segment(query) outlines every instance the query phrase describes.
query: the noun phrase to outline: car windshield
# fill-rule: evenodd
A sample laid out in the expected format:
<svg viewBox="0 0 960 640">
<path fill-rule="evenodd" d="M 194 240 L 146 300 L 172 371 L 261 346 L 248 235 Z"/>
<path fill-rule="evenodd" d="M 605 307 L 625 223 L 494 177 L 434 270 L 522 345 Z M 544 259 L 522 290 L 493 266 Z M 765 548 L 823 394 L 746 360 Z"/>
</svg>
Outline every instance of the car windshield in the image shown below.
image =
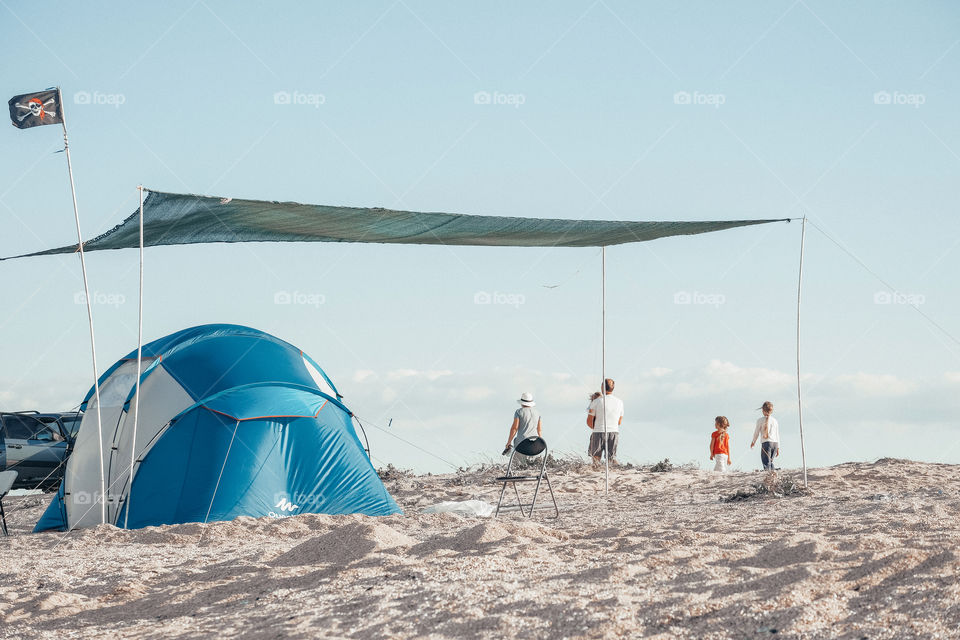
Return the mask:
<svg viewBox="0 0 960 640">
<path fill-rule="evenodd" d="M 66 415 L 61 418 L 68 435 L 72 438 L 76 436 L 82 420 L 82 416 L 78 415 Z"/>
</svg>

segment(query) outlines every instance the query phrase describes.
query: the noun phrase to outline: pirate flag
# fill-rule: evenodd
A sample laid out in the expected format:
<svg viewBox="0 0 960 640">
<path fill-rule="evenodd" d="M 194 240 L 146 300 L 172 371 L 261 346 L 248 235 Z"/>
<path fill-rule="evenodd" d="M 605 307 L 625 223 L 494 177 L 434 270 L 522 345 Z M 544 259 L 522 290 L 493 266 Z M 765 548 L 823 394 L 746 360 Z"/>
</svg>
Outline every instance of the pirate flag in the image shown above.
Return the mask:
<svg viewBox="0 0 960 640">
<path fill-rule="evenodd" d="M 63 116 L 60 103 L 61 99 L 59 89 L 53 88 L 44 91 L 20 95 L 11 98 L 8 103 L 12 124 L 17 128 L 22 129 L 51 124 L 59 124 L 63 122 Z"/>
</svg>

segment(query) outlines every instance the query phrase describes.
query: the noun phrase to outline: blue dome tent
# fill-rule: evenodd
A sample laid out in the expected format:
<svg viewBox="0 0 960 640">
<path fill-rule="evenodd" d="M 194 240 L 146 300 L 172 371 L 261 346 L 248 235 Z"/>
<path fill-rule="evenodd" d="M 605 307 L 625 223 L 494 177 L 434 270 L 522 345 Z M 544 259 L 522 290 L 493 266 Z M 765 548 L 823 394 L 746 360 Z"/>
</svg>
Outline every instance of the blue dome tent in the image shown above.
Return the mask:
<svg viewBox="0 0 960 640">
<path fill-rule="evenodd" d="M 386 515 L 400 512 L 374 470 L 353 427 L 352 417 L 330 379 L 314 361 L 290 344 L 258 330 L 234 325 L 205 325 L 180 331 L 143 346 L 138 400 L 137 396 L 137 350 L 110 367 L 99 379 L 102 442 L 97 443 L 96 400 L 92 388 L 82 404 L 84 418 L 58 494 L 36 526 L 35 531 L 64 530 L 101 523 L 99 459 L 103 452 L 107 522 L 129 528 L 166 524 L 228 520 L 241 515 L 279 517 L 307 513 Z M 141 414 L 134 427 L 136 406 Z"/>
</svg>

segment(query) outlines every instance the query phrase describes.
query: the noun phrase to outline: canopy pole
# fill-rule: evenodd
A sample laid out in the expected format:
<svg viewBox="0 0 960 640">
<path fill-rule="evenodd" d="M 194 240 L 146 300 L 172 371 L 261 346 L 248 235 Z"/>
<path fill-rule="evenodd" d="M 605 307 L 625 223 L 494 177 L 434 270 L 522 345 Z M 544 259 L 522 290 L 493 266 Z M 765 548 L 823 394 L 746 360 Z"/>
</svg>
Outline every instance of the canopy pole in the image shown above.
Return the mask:
<svg viewBox="0 0 960 640">
<path fill-rule="evenodd" d="M 133 477 L 136 458 L 137 436 L 140 400 L 140 381 L 142 369 L 143 316 L 144 249 L 143 212 L 143 188 L 140 184 L 138 188 L 139 196 L 139 283 L 138 306 L 138 331 L 137 368 L 135 387 L 134 412 L 134 418 L 131 445 L 131 461 L 128 474 L 129 475 L 124 522 L 124 528 L 128 528 L 132 490 Z"/>
<path fill-rule="evenodd" d="M 609 476 L 609 451 L 607 431 L 606 390 L 605 361 L 605 249 L 605 245 L 601 249 L 601 281 L 602 307 L 601 322 L 602 328 L 601 352 L 601 364 L 602 374 L 601 391 L 603 415 L 603 430 L 605 471 L 604 482 L 604 490 L 605 498 L 608 494 Z"/>
<path fill-rule="evenodd" d="M 101 523 L 106 523 L 106 494 L 104 464 L 101 411 L 99 380 L 96 352 L 92 306 L 85 263 L 84 250 L 78 210 L 78 205 L 71 159 L 62 94 L 59 87 L 57 88 L 64 142 L 64 150 L 66 157 L 74 211 L 78 241 L 77 252 L 79 253 L 89 329 L 94 379 L 94 386 L 97 416 L 97 425 L 100 479 L 100 489 Z"/>
<path fill-rule="evenodd" d="M 800 322 L 801 318 L 802 284 L 805 232 L 805 228 L 807 220 L 805 214 L 802 220 L 798 283 L 797 306 L 797 385 L 799 426 L 801 450 L 803 470 L 803 479 L 804 487 L 808 486 L 807 475 L 807 467 L 805 457 L 804 435 L 802 417 L 802 396 L 801 373 L 801 326 Z"/>
</svg>

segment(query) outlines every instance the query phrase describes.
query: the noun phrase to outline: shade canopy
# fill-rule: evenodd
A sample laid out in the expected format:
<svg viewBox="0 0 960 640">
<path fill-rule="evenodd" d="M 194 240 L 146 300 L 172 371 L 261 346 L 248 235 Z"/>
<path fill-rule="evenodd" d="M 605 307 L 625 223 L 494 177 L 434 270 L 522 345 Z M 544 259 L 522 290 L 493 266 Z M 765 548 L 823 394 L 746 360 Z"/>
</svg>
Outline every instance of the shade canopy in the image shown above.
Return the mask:
<svg viewBox="0 0 960 640">
<path fill-rule="evenodd" d="M 238 199 L 149 191 L 143 203 L 144 246 L 155 246 L 223 242 L 348 242 L 409 244 L 538 247 L 597 247 L 647 241 L 670 236 L 692 235 L 746 226 L 787 221 L 783 219 L 699 221 L 634 221 L 578 220 L 489 216 L 306 204 Z M 84 251 L 131 248 L 139 247 L 139 209 L 114 228 L 84 243 Z M 77 251 L 76 244 L 2 259 L 69 253 Z"/>
</svg>

